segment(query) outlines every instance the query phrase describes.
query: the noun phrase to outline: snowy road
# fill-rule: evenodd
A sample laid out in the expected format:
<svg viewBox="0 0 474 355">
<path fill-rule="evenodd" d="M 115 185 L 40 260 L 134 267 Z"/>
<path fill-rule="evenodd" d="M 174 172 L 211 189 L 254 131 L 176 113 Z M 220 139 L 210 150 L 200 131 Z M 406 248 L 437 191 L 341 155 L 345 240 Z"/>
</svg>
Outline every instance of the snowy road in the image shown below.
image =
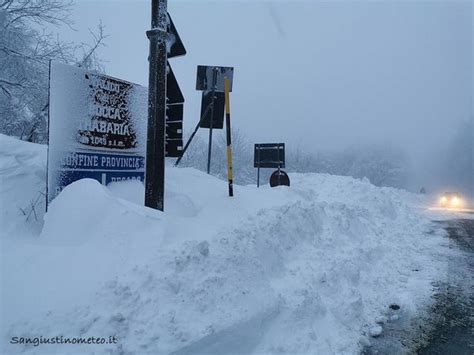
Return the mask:
<svg viewBox="0 0 474 355">
<path fill-rule="evenodd" d="M 472 315 L 474 314 L 474 284 L 473 280 L 474 270 L 474 220 L 464 219 L 454 220 L 443 223 L 449 235 L 453 247 L 459 248 L 465 252 L 466 258 L 463 260 L 452 260 L 450 266 L 452 277 L 449 284 L 446 285 L 437 303 L 438 307 L 438 318 L 434 328 L 430 334 L 429 343 L 420 350 L 420 354 L 464 354 L 471 355 L 474 351 L 473 331 L 474 327 Z"/>
<path fill-rule="evenodd" d="M 363 354 L 389 354 L 400 353 L 435 354 L 448 354 L 471 355 L 474 350 L 473 332 L 474 294 L 474 219 L 454 219 L 452 220 L 438 222 L 448 233 L 450 248 L 458 249 L 462 252 L 448 261 L 449 277 L 447 283 L 439 283 L 435 285 L 437 290 L 434 303 L 426 312 L 422 319 L 410 320 L 409 315 L 401 313 L 400 320 L 384 329 L 384 335 L 375 341 L 372 347 L 364 349 Z"/>
</svg>

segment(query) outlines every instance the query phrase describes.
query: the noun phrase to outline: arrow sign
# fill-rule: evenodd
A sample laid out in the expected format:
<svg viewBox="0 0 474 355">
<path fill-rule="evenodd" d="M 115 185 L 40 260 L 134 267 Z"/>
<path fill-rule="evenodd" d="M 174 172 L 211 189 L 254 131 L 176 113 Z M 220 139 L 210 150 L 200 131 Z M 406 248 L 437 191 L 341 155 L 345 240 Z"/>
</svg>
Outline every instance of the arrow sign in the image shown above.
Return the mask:
<svg viewBox="0 0 474 355">
<path fill-rule="evenodd" d="M 169 13 L 168 14 L 168 21 L 167 30 L 169 37 L 167 45 L 168 58 L 174 58 L 172 57 L 182 56 L 186 54 L 186 50 L 182 41 L 176 29 Z"/>
<path fill-rule="evenodd" d="M 172 105 L 180 103 L 183 103 L 185 100 L 172 69 L 168 61 L 167 82 L 167 103 L 168 105 Z"/>
</svg>

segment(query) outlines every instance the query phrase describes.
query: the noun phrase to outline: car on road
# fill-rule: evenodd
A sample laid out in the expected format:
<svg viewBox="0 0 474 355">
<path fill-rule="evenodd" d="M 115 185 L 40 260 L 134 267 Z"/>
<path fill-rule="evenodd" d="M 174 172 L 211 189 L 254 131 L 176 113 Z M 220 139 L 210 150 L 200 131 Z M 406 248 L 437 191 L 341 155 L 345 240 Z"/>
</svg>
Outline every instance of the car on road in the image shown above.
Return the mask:
<svg viewBox="0 0 474 355">
<path fill-rule="evenodd" d="M 447 208 L 460 208 L 463 206 L 464 202 L 462 197 L 460 193 L 456 192 L 447 192 L 443 193 L 439 200 L 439 203 L 440 207 Z"/>
</svg>

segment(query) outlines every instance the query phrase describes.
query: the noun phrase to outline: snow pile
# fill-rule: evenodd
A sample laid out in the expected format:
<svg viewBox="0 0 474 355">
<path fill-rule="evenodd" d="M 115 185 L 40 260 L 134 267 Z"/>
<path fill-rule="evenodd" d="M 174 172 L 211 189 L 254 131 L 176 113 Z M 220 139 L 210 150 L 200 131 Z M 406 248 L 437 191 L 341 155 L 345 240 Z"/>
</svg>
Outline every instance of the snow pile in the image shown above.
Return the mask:
<svg viewBox="0 0 474 355">
<path fill-rule="evenodd" d="M 25 232 L 25 228 L 33 229 L 37 234 L 40 227 L 40 223 L 30 223 L 28 226 L 24 223 L 27 217 L 30 222 L 41 220 L 45 207 L 44 201 L 46 173 L 46 154 L 47 146 L 24 142 L 14 138 L 0 134 L 0 221 L 2 238 Z"/>
<path fill-rule="evenodd" d="M 67 187 L 51 204 L 40 236 L 20 239 L 6 238 L 2 255 L 4 266 L 11 273 L 4 275 L 3 298 L 5 353 L 25 352 L 40 354 L 114 353 L 129 354 L 275 354 L 355 353 L 381 331 L 379 323 L 387 320 L 389 304 L 398 304 L 405 310 L 414 311 L 429 299 L 432 289 L 431 282 L 446 277 L 444 238 L 419 209 L 411 206 L 422 204 L 419 197 L 394 189 L 376 187 L 366 181 L 320 174 L 292 174 L 292 188 L 236 186 L 236 198 L 228 198 L 226 183 L 192 169 L 168 168 L 167 173 L 166 213 L 162 213 L 142 207 L 143 187 L 139 182 L 114 183 L 106 188 L 92 180 L 81 180 Z M 46 345 L 25 347 L 7 343 L 13 336 L 41 336 L 45 338 L 61 335 L 71 337 L 118 337 L 118 345 Z M 23 188 L 9 181 L 14 191 Z"/>
</svg>

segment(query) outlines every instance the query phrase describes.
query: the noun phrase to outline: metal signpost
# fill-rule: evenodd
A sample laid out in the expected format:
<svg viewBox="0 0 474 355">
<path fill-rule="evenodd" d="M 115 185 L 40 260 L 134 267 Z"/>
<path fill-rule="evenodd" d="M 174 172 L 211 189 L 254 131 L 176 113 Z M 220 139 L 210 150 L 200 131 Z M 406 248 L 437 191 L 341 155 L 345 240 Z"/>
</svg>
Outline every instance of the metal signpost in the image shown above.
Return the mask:
<svg viewBox="0 0 474 355">
<path fill-rule="evenodd" d="M 147 31 L 147 36 L 150 41 L 149 68 L 148 122 L 146 165 L 145 188 L 145 206 L 164 211 L 165 161 L 165 156 L 172 157 L 179 157 L 182 152 L 182 105 L 184 98 L 178 85 L 173 72 L 167 60 L 168 58 L 185 55 L 186 51 L 172 20 L 167 11 L 167 0 L 152 0 L 151 30 Z M 181 104 L 181 108 L 170 108 L 169 105 Z M 168 49 L 167 43 L 171 43 Z"/>
<path fill-rule="evenodd" d="M 232 91 L 233 69 L 232 67 L 202 66 L 198 66 L 196 89 L 204 91 L 210 91 L 211 98 L 210 109 L 211 115 L 209 131 L 208 163 L 207 164 L 207 173 L 210 174 L 212 149 L 212 134 L 215 109 L 216 92 L 225 92 L 225 79 L 230 80 L 229 91 Z"/>
<path fill-rule="evenodd" d="M 211 159 L 212 147 L 212 141 L 213 121 L 215 109 L 214 107 L 215 99 L 215 94 L 217 82 L 217 68 L 213 68 L 212 77 L 211 102 L 211 115 L 209 131 L 208 157 L 207 168 L 207 173 L 210 174 Z"/>
<path fill-rule="evenodd" d="M 181 157 L 176 160 L 175 167 L 179 164 L 181 160 L 197 132 L 200 127 L 206 128 L 210 128 L 209 137 L 209 144 L 207 170 L 209 175 L 211 168 L 212 142 L 212 130 L 218 128 L 223 128 L 223 119 L 225 99 L 223 100 L 222 94 L 226 92 L 225 84 L 226 78 L 229 82 L 228 92 L 232 92 L 233 78 L 233 74 L 234 68 L 230 67 L 208 66 L 198 66 L 197 73 L 196 90 L 204 92 L 202 101 L 201 116 L 194 130 L 183 149 Z"/>
<path fill-rule="evenodd" d="M 285 143 L 266 143 L 264 144 L 255 144 L 254 151 L 254 167 L 258 169 L 257 174 L 257 188 L 260 184 L 260 168 L 277 168 L 278 170 L 274 173 L 275 177 L 273 181 L 276 179 L 276 185 L 272 185 L 272 179 L 271 182 L 272 187 L 284 184 L 287 185 L 285 175 L 288 176 L 281 169 L 285 167 Z M 289 185 L 289 177 L 288 179 L 288 187 Z"/>
<path fill-rule="evenodd" d="M 147 36 L 150 40 L 149 71 L 148 120 L 147 147 L 146 160 L 145 191 L 145 206 L 164 211 L 165 159 L 165 137 L 166 103 L 167 53 L 166 43 L 167 35 L 167 0 L 152 0 L 151 15 L 151 30 L 147 31 Z"/>
<path fill-rule="evenodd" d="M 230 109 L 230 80 L 227 78 L 225 78 L 225 97 L 226 119 L 226 132 L 227 152 L 228 174 L 228 180 L 229 196 L 232 197 L 233 195 L 233 170 L 232 151 L 231 132 Z"/>
</svg>

